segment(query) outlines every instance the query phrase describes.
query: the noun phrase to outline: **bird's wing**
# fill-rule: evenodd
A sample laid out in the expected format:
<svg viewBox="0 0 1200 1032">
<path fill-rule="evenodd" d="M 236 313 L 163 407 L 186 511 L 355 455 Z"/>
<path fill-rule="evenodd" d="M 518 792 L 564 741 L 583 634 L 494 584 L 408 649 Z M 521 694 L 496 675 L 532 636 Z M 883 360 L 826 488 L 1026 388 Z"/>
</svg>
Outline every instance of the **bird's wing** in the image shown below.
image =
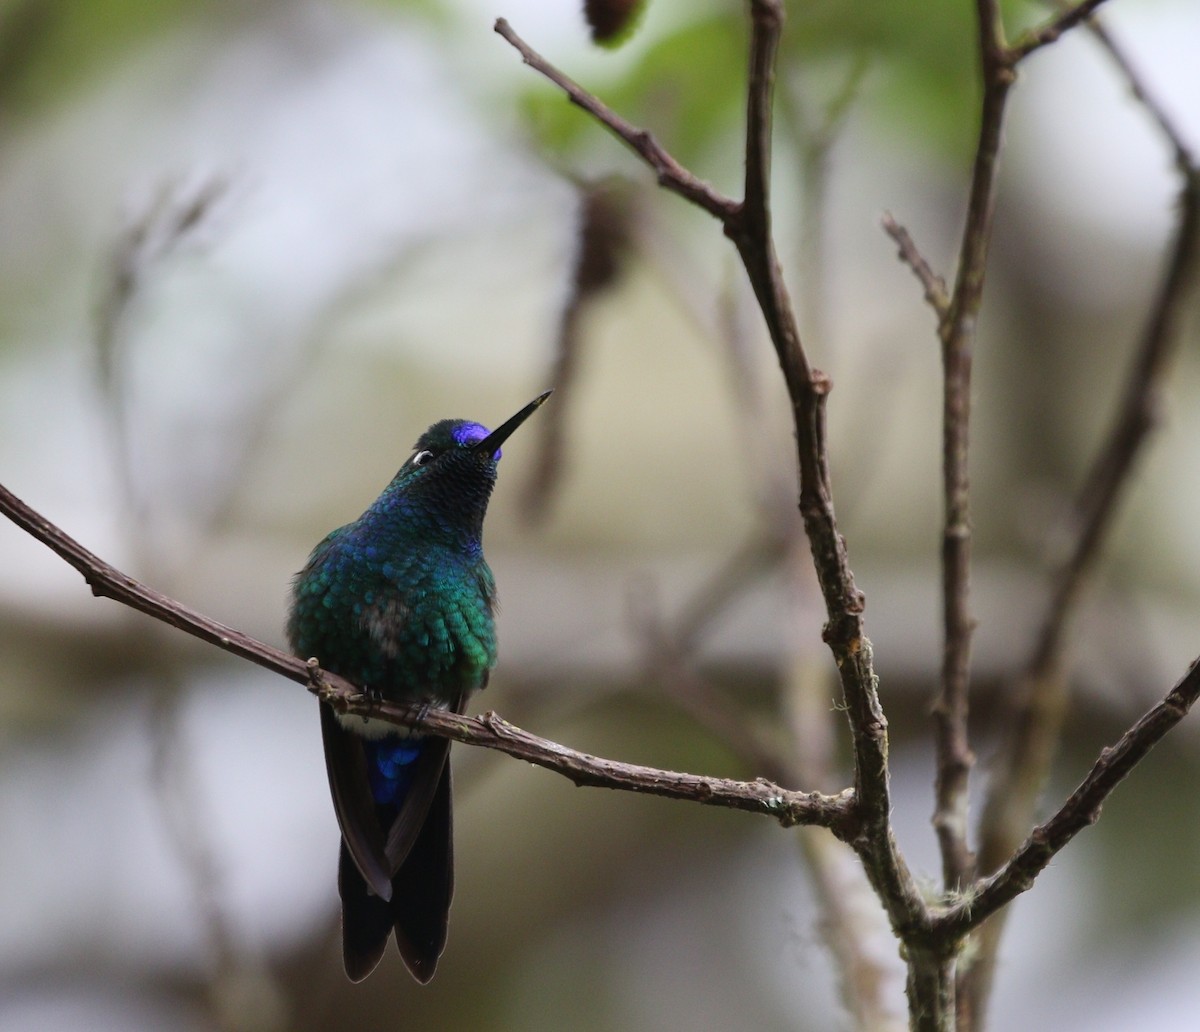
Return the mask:
<svg viewBox="0 0 1200 1032">
<path fill-rule="evenodd" d="M 416 979 L 423 984 L 432 979 L 447 939 L 448 917 L 453 895 L 454 879 L 451 786 L 451 764 L 444 762 L 424 820 L 393 880 L 393 898 L 388 905 L 393 917 L 395 940 L 405 964 Z"/>
<path fill-rule="evenodd" d="M 407 857 L 429 813 L 431 804 L 438 789 L 447 760 L 450 743 L 448 738 L 425 736 L 420 755 L 414 762 L 412 778 L 399 813 L 388 832 L 385 852 L 393 873 L 398 870 Z M 460 714 L 465 703 L 465 694 L 461 694 L 447 707 Z"/>
<path fill-rule="evenodd" d="M 343 728 L 330 705 L 322 703 L 320 707 L 322 734 L 328 779 L 338 823 L 348 852 L 368 885 L 375 894 L 385 901 L 391 900 L 394 865 L 389 861 L 368 778 L 364 749 L 360 738 Z"/>
</svg>

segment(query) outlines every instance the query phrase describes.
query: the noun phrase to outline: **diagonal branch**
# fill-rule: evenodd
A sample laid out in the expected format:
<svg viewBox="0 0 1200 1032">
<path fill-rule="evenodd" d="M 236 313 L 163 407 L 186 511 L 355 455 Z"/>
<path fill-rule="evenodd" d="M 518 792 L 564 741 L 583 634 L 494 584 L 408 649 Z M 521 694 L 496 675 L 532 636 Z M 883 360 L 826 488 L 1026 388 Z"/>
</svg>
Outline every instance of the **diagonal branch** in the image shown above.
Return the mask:
<svg viewBox="0 0 1200 1032">
<path fill-rule="evenodd" d="M 826 375 L 811 367 L 803 348 L 793 308 L 780 271 L 770 224 L 771 112 L 775 62 L 784 16 L 781 0 L 750 0 L 751 31 L 747 99 L 745 200 L 740 204 L 722 197 L 667 155 L 648 132 L 626 122 L 536 53 L 501 18 L 495 30 L 517 49 L 525 62 L 561 88 L 572 102 L 591 114 L 630 147 L 657 173 L 660 184 L 718 218 L 740 255 L 783 373 L 792 409 L 799 480 L 799 505 L 828 617 L 823 635 L 837 666 L 853 745 L 856 810 L 862 826 L 852 842 L 895 928 L 906 938 L 929 926 L 929 910 L 897 847 L 891 827 L 887 723 L 879 700 L 872 651 L 863 623 L 864 597 L 857 588 L 834 513 L 825 434 L 825 400 L 831 385 Z"/>
<path fill-rule="evenodd" d="M 935 273 L 912 239 L 907 229 L 896 221 L 890 212 L 885 212 L 881 219 L 881 223 L 885 231 L 897 245 L 900 259 L 909 267 L 924 289 L 924 297 L 937 317 L 939 325 L 946 319 L 950 304 L 950 300 L 945 282 L 941 276 Z"/>
<path fill-rule="evenodd" d="M 985 802 L 981 824 L 980 867 L 984 872 L 995 871 L 1016 847 L 1028 827 L 1059 740 L 1066 709 L 1068 687 L 1063 656 L 1068 628 L 1130 483 L 1132 469 L 1157 421 L 1168 363 L 1178 343 L 1178 325 L 1200 269 L 1200 177 L 1194 169 L 1187 173 L 1176 237 L 1164 279 L 1150 313 L 1126 385 L 1125 393 L 1107 436 L 1087 476 L 1075 508 L 1077 531 L 1072 549 L 1054 575 L 1037 637 L 1021 678 L 1012 741 L 998 761 Z M 1003 914 L 983 930 L 988 939 L 999 938 Z M 985 949 L 979 977 L 988 977 L 990 951 Z"/>
<path fill-rule="evenodd" d="M 1105 441 L 1088 472 L 1075 509 L 1076 534 L 1073 547 L 1056 574 L 1040 629 L 1023 677 L 1029 686 L 1053 679 L 1061 659 L 1067 623 L 1114 518 L 1122 489 L 1127 486 L 1132 466 L 1157 420 L 1165 375 L 1179 337 L 1178 328 L 1188 298 L 1195 287 L 1200 260 L 1200 174 L 1180 136 L 1149 98 L 1141 83 L 1103 29 L 1096 25 L 1093 30 L 1114 56 L 1133 89 L 1164 132 L 1183 178 L 1178 226 L 1161 285 L 1152 305 L 1126 381 L 1125 391 Z M 1027 699 L 1017 724 L 1017 745 L 1005 768 L 1027 771 L 1034 763 L 1033 748 L 1021 742 L 1034 736 L 1035 711 L 1047 709 Z M 988 808 L 1013 798 L 1012 774 L 997 777 Z M 985 871 L 999 863 L 1010 849 L 1007 844 L 985 844 L 982 860 Z M 984 834 L 998 835 L 999 816 L 984 816 Z"/>
<path fill-rule="evenodd" d="M 1126 80 L 1130 92 L 1156 124 L 1165 140 L 1173 152 L 1176 166 L 1185 176 L 1194 175 L 1197 168 L 1197 160 L 1178 128 L 1163 106 L 1149 92 L 1121 47 L 1098 19 L 1090 18 L 1086 24 L 1093 37 L 1099 41 Z"/>
<path fill-rule="evenodd" d="M 1124 393 L 1105 440 L 1092 464 L 1074 508 L 1075 535 L 1070 551 L 1054 574 L 1033 648 L 1018 681 L 1012 740 L 998 758 L 985 800 L 980 828 L 979 869 L 988 874 L 1007 864 L 1032 823 L 1038 799 L 1057 748 L 1066 709 L 1068 689 L 1064 653 L 1069 626 L 1131 480 L 1132 469 L 1157 421 L 1167 372 L 1179 339 L 1178 329 L 1187 302 L 1200 274 L 1200 173 L 1179 134 L 1145 90 L 1138 76 L 1102 29 L 1093 22 L 1093 31 L 1110 52 L 1135 93 L 1159 126 L 1174 154 L 1183 183 L 1177 230 L 1160 286 L 1151 307 L 1127 377 Z M 992 977 L 1005 915 L 999 914 L 981 930 L 976 961 L 971 974 L 978 1007 L 982 1008 Z"/>
<path fill-rule="evenodd" d="M 1023 844 L 1006 863 L 967 897 L 935 919 L 935 927 L 954 935 L 964 934 L 998 912 L 1018 895 L 1030 888 L 1038 875 L 1078 832 L 1095 823 L 1108 796 L 1161 739 L 1185 717 L 1200 696 L 1200 659 L 1196 659 L 1164 699 L 1140 718 L 1114 746 L 1103 750 L 1084 780 L 1051 818 L 1035 828 Z"/>
<path fill-rule="evenodd" d="M 378 718 L 464 743 L 497 750 L 566 776 L 576 784 L 650 794 L 767 815 L 785 825 L 812 824 L 830 828 L 842 839 L 856 831 L 853 794 L 848 790 L 835 796 L 786 790 L 763 779 L 747 782 L 667 771 L 591 756 L 528 733 L 490 712 L 478 718 L 419 707 L 379 703 L 364 696 L 354 684 L 320 669 L 316 661 L 298 658 L 215 621 L 154 590 L 104 562 L 0 484 L 0 511 L 82 574 L 96 596 L 107 597 L 310 688 L 318 697 L 343 712 Z"/>
<path fill-rule="evenodd" d="M 571 101 L 591 115 L 632 148 L 645 163 L 655 170 L 660 186 L 680 195 L 720 219 L 726 219 L 736 210 L 737 205 L 688 171 L 661 146 L 649 132 L 634 127 L 548 62 L 527 45 L 512 29 L 504 18 L 497 18 L 493 29 L 520 53 L 524 62 L 563 90 Z"/>
<path fill-rule="evenodd" d="M 1088 19 L 1106 0 L 1082 0 L 1080 2 L 1063 10 L 1059 15 L 1042 25 L 1023 34 L 1006 52 L 1006 60 L 1011 68 L 1037 50 L 1056 41 L 1066 32 Z"/>
<path fill-rule="evenodd" d="M 490 711 L 476 718 L 446 711 L 374 701 L 354 690 L 348 694 L 342 687 L 324 684 L 326 673 L 310 660 L 313 692 L 342 712 L 363 715 L 437 734 L 453 741 L 497 750 L 567 777 L 578 787 L 599 787 L 682 800 L 770 816 L 786 828 L 802 824 L 832 828 L 841 838 L 851 833 L 854 826 L 852 815 L 853 794 L 849 789 L 837 796 L 789 790 L 762 778 L 749 782 L 670 771 L 612 760 L 576 751 L 529 733 Z"/>
</svg>

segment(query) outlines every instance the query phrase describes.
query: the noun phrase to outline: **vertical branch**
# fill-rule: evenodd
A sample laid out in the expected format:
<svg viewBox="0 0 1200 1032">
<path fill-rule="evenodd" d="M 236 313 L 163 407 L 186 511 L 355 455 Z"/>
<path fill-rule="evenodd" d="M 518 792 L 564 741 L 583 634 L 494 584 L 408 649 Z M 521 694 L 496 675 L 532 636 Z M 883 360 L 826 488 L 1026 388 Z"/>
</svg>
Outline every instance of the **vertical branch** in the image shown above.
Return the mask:
<svg viewBox="0 0 1200 1032">
<path fill-rule="evenodd" d="M 1006 864 L 1025 837 L 1034 819 L 1037 802 L 1058 746 L 1068 701 L 1065 643 L 1071 621 L 1116 514 L 1122 492 L 1129 487 L 1132 468 L 1157 420 L 1165 378 L 1178 338 L 1178 328 L 1185 302 L 1200 276 L 1200 168 L 1167 117 L 1151 99 L 1135 73 L 1103 28 L 1092 22 L 1093 32 L 1115 61 L 1133 93 L 1160 128 L 1172 151 L 1183 182 L 1177 229 L 1160 287 L 1153 301 L 1111 427 L 1088 472 L 1073 511 L 1077 530 L 1070 552 L 1055 573 L 1032 651 L 1017 682 L 1017 701 L 1011 742 L 998 758 L 985 802 L 981 824 L 979 868 L 986 875 Z M 981 1015 L 989 997 L 1007 911 L 1001 910 L 985 922 L 978 935 L 976 960 L 967 980 L 972 1011 Z M 1008 58 L 1013 65 L 1044 42 L 1057 38 L 1057 33 L 1040 33 L 1013 47 Z M 1084 4 L 1071 8 L 1053 25 L 1074 24 Z"/>
<path fill-rule="evenodd" d="M 955 1029 L 954 1016 L 954 959 L 952 954 L 940 954 L 910 956 L 907 984 L 907 994 L 909 1002 L 909 1027 L 912 1032 L 951 1032 Z"/>
<path fill-rule="evenodd" d="M 591 304 L 620 279 L 630 243 L 630 224 L 634 218 L 629 193 L 617 180 L 579 185 L 580 211 L 570 288 L 559 316 L 554 357 L 545 381 L 556 385 L 556 405 L 538 422 L 532 472 L 522 492 L 521 505 L 525 518 L 534 523 L 545 519 L 563 478 L 568 414 L 572 411 L 582 345 L 581 324 Z"/>
<path fill-rule="evenodd" d="M 980 126 L 956 283 L 946 311 L 939 323 L 944 375 L 943 408 L 943 475 L 944 523 L 942 540 L 943 650 L 939 690 L 933 705 L 937 757 L 934 823 L 941 851 L 944 885 L 949 892 L 961 889 L 973 875 L 974 861 L 967 842 L 967 816 L 970 772 L 974 762 L 968 736 L 971 641 L 974 627 L 970 609 L 971 516 L 969 482 L 969 437 L 972 358 L 992 230 L 997 173 L 1005 104 L 1014 77 L 1006 62 L 1001 20 L 996 0 L 977 0 L 977 12 L 983 93 Z"/>
<path fill-rule="evenodd" d="M 828 335 L 826 270 L 828 266 L 825 234 L 832 166 L 832 151 L 865 78 L 869 65 L 866 55 L 861 53 L 854 57 L 841 85 L 816 119 L 800 98 L 798 88 L 785 89 L 779 97 L 789 120 L 799 128 L 793 134 L 799 153 L 800 171 L 799 312 L 805 333 L 817 339 L 825 339 Z"/>
<path fill-rule="evenodd" d="M 165 183 L 125 228 L 107 256 L 104 287 L 97 308 L 93 343 L 116 475 L 119 486 L 128 547 L 140 572 L 153 569 L 168 578 L 166 557 L 157 546 L 135 468 L 131 432 L 132 401 L 127 388 L 129 316 L 154 272 L 205 228 L 228 185 L 222 178 L 211 178 L 188 184 Z M 142 638 L 157 686 L 149 707 L 148 732 L 152 751 L 150 787 L 167 840 L 187 880 L 212 965 L 207 986 L 208 1005 L 219 1028 L 235 1027 L 226 1002 L 231 984 L 251 970 L 260 977 L 263 998 L 273 1009 L 280 1006 L 278 985 L 263 975 L 261 960 L 235 938 L 220 902 L 223 879 L 210 832 L 213 821 L 195 769 L 194 755 L 183 740 L 182 709 L 185 679 L 161 624 L 154 623 Z"/>
<path fill-rule="evenodd" d="M 799 476 L 799 503 L 827 613 L 824 637 L 837 663 L 853 741 L 855 792 L 863 829 L 854 843 L 895 928 L 926 925 L 928 910 L 898 850 L 891 830 L 887 724 L 878 696 L 871 646 L 862 628 L 863 596 L 857 589 L 834 512 L 825 435 L 825 401 L 831 385 L 827 377 L 808 364 L 775 251 L 770 222 L 771 115 L 775 60 L 783 19 L 783 7 L 777 0 L 751 0 L 751 31 L 747 101 L 745 200 L 724 222 L 725 233 L 737 247 L 764 318 L 791 400 L 796 435 Z"/>
<path fill-rule="evenodd" d="M 881 941 L 879 915 L 854 853 L 834 837 L 818 829 L 798 828 L 800 846 L 818 904 L 820 933 L 836 962 L 841 1000 L 851 1020 L 850 1028 L 872 1032 L 898 1032 L 909 1027 L 897 1001 L 892 1001 L 888 992 L 890 980 L 885 952 L 873 953 L 872 946 Z"/>
<path fill-rule="evenodd" d="M 847 838 L 858 853 L 898 935 L 906 941 L 929 930 L 931 914 L 897 847 L 891 826 L 887 723 L 879 700 L 871 646 L 863 627 L 864 598 L 855 585 L 844 541 L 836 524 L 828 467 L 824 407 L 830 384 L 827 377 L 811 367 L 803 350 L 791 302 L 781 276 L 770 226 L 769 190 L 771 109 L 775 58 L 783 20 L 781 0 L 750 0 L 751 31 L 747 101 L 745 198 L 741 203 L 725 198 L 676 161 L 646 130 L 632 126 L 536 53 L 500 18 L 494 28 L 519 52 L 524 62 L 561 88 L 570 100 L 604 125 L 655 171 L 660 186 L 681 196 L 718 219 L 739 252 L 777 356 L 791 402 L 799 477 L 799 504 L 827 614 L 823 635 L 837 666 L 853 746 L 856 826 Z"/>
<path fill-rule="evenodd" d="M 980 868 L 986 874 L 998 869 L 1018 846 L 1031 826 L 1039 797 L 1059 742 L 1068 701 L 1065 650 L 1067 630 L 1112 525 L 1123 493 L 1130 485 L 1130 473 L 1155 422 L 1166 369 L 1179 335 L 1176 331 L 1186 298 L 1200 275 L 1200 176 L 1194 168 L 1187 172 L 1179 222 L 1167 272 L 1148 320 L 1126 384 L 1125 393 L 1108 434 L 1088 474 L 1074 511 L 1079 529 L 1072 550 L 1054 575 L 1041 625 L 1029 659 L 1017 683 L 1017 706 L 1011 742 L 999 759 L 985 803 L 981 825 Z M 999 912 L 984 925 L 980 935 L 980 959 L 975 968 L 981 998 L 988 994 L 1006 911 Z"/>
</svg>

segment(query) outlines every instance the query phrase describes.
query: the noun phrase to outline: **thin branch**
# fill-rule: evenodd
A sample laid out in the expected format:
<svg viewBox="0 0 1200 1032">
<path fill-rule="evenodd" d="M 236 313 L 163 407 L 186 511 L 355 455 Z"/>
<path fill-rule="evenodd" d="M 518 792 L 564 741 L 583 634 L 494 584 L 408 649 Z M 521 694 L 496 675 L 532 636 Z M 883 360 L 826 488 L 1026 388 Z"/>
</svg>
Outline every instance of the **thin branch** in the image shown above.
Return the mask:
<svg viewBox="0 0 1200 1032">
<path fill-rule="evenodd" d="M 1112 747 L 1104 749 L 1083 781 L 1052 817 L 1037 827 L 1007 863 L 958 904 L 937 917 L 935 927 L 959 936 L 979 925 L 1029 888 L 1053 858 L 1083 829 L 1095 823 L 1107 798 L 1159 741 L 1185 717 L 1200 696 L 1200 661 L 1198 657 L 1162 701 L 1141 717 Z"/>
<path fill-rule="evenodd" d="M 629 249 L 633 216 L 630 193 L 620 180 L 578 184 L 580 208 L 570 289 L 560 312 L 554 356 L 545 380 L 555 385 L 556 406 L 537 424 L 532 471 L 522 491 L 521 506 L 525 518 L 533 523 L 544 519 L 563 478 L 566 444 L 566 421 L 574 409 L 573 403 L 583 345 L 581 324 L 592 303 L 619 281 Z"/>
<path fill-rule="evenodd" d="M 1064 654 L 1068 629 L 1116 517 L 1121 500 L 1131 485 L 1131 473 L 1157 421 L 1167 368 L 1178 342 L 1178 326 L 1189 294 L 1196 286 L 1200 264 L 1200 177 L 1193 170 L 1187 175 L 1174 247 L 1127 381 L 1125 394 L 1106 439 L 1090 469 L 1075 507 L 1077 530 L 1071 551 L 1055 573 L 1031 654 L 1018 683 L 1012 742 L 999 756 L 986 797 L 981 822 L 979 864 L 983 872 L 993 871 L 1008 858 L 1029 826 L 1059 742 L 1069 700 Z M 973 971 L 980 982 L 991 979 L 996 944 L 1003 927 L 1003 913 L 982 929 L 980 954 Z"/>
<path fill-rule="evenodd" d="M 996 0 L 977 0 L 978 41 L 983 87 L 982 112 L 954 291 L 939 325 L 943 364 L 943 476 L 944 520 L 942 542 L 943 656 L 938 694 L 933 703 L 937 760 L 934 823 L 941 851 L 944 885 L 949 892 L 962 888 L 973 876 L 974 860 L 967 841 L 967 811 L 970 773 L 974 762 L 968 736 L 971 643 L 975 624 L 970 611 L 971 521 L 969 466 L 969 440 L 972 359 L 992 233 L 999 154 L 1006 99 L 1014 77 L 1004 62 L 1003 25 Z"/>
<path fill-rule="evenodd" d="M 1057 16 L 1041 26 L 1026 32 L 1007 50 L 1006 60 L 1011 68 L 1037 50 L 1056 41 L 1066 32 L 1088 19 L 1106 0 L 1081 0 L 1081 2 L 1064 10 Z"/>
<path fill-rule="evenodd" d="M 1031 676 L 1041 676 L 1053 668 L 1062 650 L 1068 616 L 1095 562 L 1116 514 L 1122 492 L 1130 486 L 1130 474 L 1148 436 L 1160 421 L 1162 393 L 1187 299 L 1195 288 L 1200 260 L 1200 176 L 1190 175 L 1181 194 L 1180 219 L 1166 272 L 1149 315 L 1125 385 L 1125 392 L 1107 436 L 1090 469 L 1075 508 L 1075 523 L 1078 529 L 1074 547 L 1055 577 L 1045 617 L 1028 669 Z"/>
<path fill-rule="evenodd" d="M 796 433 L 801 511 L 828 617 L 823 636 L 836 661 L 853 742 L 855 792 L 863 827 L 854 844 L 894 927 L 905 937 L 904 929 L 926 926 L 929 911 L 896 845 L 890 819 L 887 724 L 878 695 L 872 649 L 863 625 L 864 595 L 857 589 L 834 511 L 825 432 L 825 401 L 831 386 L 827 376 L 809 366 L 775 250 L 770 220 L 771 109 L 775 58 L 783 21 L 783 5 L 766 0 L 751 0 L 752 21 L 748 80 L 745 201 L 736 217 L 726 222 L 725 232 L 738 249 L 760 307 L 788 389 Z"/>
<path fill-rule="evenodd" d="M 1064 655 L 1068 629 L 1116 516 L 1123 493 L 1130 487 L 1132 469 L 1157 421 L 1168 368 L 1179 339 L 1178 329 L 1187 300 L 1200 277 L 1200 175 L 1185 144 L 1159 106 L 1151 101 L 1137 74 L 1098 24 L 1091 22 L 1092 30 L 1106 47 L 1172 148 L 1183 181 L 1179 218 L 1171 253 L 1132 361 L 1123 396 L 1108 433 L 1089 470 L 1074 509 L 1075 534 L 1070 551 L 1052 577 L 1051 587 L 1030 655 L 1017 684 L 1012 743 L 999 755 L 986 795 L 980 829 L 979 869 L 987 874 L 1008 863 L 1032 823 L 1038 799 L 1057 748 L 1069 698 Z M 999 914 L 981 930 L 970 975 L 976 1010 L 983 1011 L 992 978 L 1005 915 Z"/>
<path fill-rule="evenodd" d="M 563 90 L 572 102 L 587 112 L 627 144 L 656 172 L 661 186 L 682 196 L 722 220 L 728 218 L 736 209 L 737 205 L 688 171 L 665 150 L 648 131 L 638 129 L 623 119 L 532 50 L 512 29 L 504 18 L 497 18 L 493 29 L 520 53 L 524 62 Z"/>
<path fill-rule="evenodd" d="M 468 744 L 494 749 L 569 777 L 575 784 L 651 794 L 768 815 L 783 825 L 812 824 L 829 828 L 843 838 L 856 832 L 853 793 L 848 790 L 835 796 L 786 790 L 765 780 L 746 782 L 673 772 L 596 757 L 530 734 L 490 712 L 478 718 L 419 707 L 380 703 L 363 695 L 355 685 L 320 668 L 315 661 L 297 658 L 203 615 L 133 579 L 100 559 L 0 485 L 0 512 L 52 550 L 82 574 L 96 596 L 110 598 L 310 688 L 319 697 L 342 712 L 377 718 Z"/>
<path fill-rule="evenodd" d="M 759 576 L 764 563 L 782 568 L 788 597 L 785 625 L 799 627 L 813 619 L 811 559 L 795 528 L 790 477 L 766 449 L 752 449 L 752 459 L 757 467 L 763 530 L 682 609 L 676 621 L 673 642 L 684 678 L 667 684 L 690 691 L 685 701 L 696 717 L 724 726 L 726 742 L 732 746 L 755 729 L 728 726 L 729 703 L 714 709 L 705 703 L 726 701 L 688 676 L 685 657 L 700 641 L 719 605 L 740 590 L 742 580 Z M 799 845 L 818 906 L 820 930 L 838 969 L 839 996 L 856 1029 L 899 1029 L 904 1024 L 888 995 L 887 963 L 875 948 L 885 915 L 872 907 L 875 895 L 853 850 L 817 828 L 800 828 Z M 798 783 L 821 789 L 836 783 L 833 763 L 836 750 L 829 672 L 812 646 L 797 640 L 783 674 L 781 704 L 790 735 L 791 756 L 781 779 L 760 758 L 752 768 L 787 783 Z M 797 134 L 803 163 L 803 251 L 802 308 L 814 337 L 825 337 L 821 281 L 821 199 L 827 185 L 830 148 L 866 68 L 866 59 L 857 62 L 818 127 Z M 722 291 L 721 319 L 738 417 L 746 440 L 769 440 L 757 372 L 731 291 Z M 787 121 L 800 126 L 805 121 L 798 97 Z M 757 747 L 762 736 L 752 734 L 748 746 Z"/>
<path fill-rule="evenodd" d="M 834 513 L 825 436 L 825 399 L 831 386 L 825 375 L 811 368 L 802 345 L 793 310 L 775 252 L 770 223 L 770 119 L 773 66 L 783 19 L 782 6 L 764 1 L 751 3 L 752 22 L 747 99 L 746 198 L 736 217 L 726 222 L 725 231 L 739 251 L 764 317 L 791 399 L 796 434 L 800 487 L 800 506 L 828 616 L 824 637 L 837 661 L 854 744 L 856 797 L 865 823 L 859 848 L 867 859 L 873 881 L 895 923 L 919 922 L 926 908 L 891 838 L 886 723 L 877 695 L 871 647 L 865 636 L 862 619 L 864 599 L 856 587 Z"/>
<path fill-rule="evenodd" d="M 784 114 L 783 125 L 788 127 L 799 151 L 800 227 L 799 250 L 799 311 L 804 332 L 817 340 L 828 339 L 827 307 L 829 255 L 825 242 L 834 146 L 843 131 L 871 64 L 864 49 L 854 55 L 844 78 L 820 111 L 814 112 L 805 100 L 796 77 L 788 82 L 778 96 Z"/>
<path fill-rule="evenodd" d="M 913 241 L 907 229 L 896 221 L 890 212 L 885 212 L 881 219 L 881 223 L 885 231 L 897 245 L 900 259 L 910 268 L 924 289 L 924 297 L 937 317 L 939 325 L 946 319 L 950 306 L 950 300 L 944 279 L 933 271 L 931 267 Z"/>
<path fill-rule="evenodd" d="M 659 183 L 719 219 L 738 251 L 759 304 L 787 386 L 795 426 L 799 475 L 799 504 L 827 612 L 824 638 L 835 658 L 852 736 L 855 774 L 855 802 L 862 825 L 852 842 L 893 925 L 903 936 L 928 926 L 929 910 L 895 843 L 890 821 L 887 722 L 879 700 L 871 646 L 863 626 L 864 597 L 855 584 L 844 541 L 837 528 L 831 491 L 825 435 L 825 399 L 831 386 L 827 376 L 811 367 L 801 343 L 793 308 L 781 275 L 770 227 L 769 193 L 771 108 L 775 60 L 784 14 L 780 0 L 750 0 L 751 29 L 747 105 L 745 201 L 740 204 L 721 196 L 670 157 L 647 132 L 626 122 L 536 53 L 501 18 L 495 30 L 520 52 L 524 62 L 564 90 L 568 98 L 616 134 L 657 173 Z"/>
<path fill-rule="evenodd" d="M 843 838 L 855 826 L 852 816 L 853 794 L 848 790 L 836 796 L 788 790 L 763 778 L 748 782 L 677 772 L 626 763 L 582 753 L 527 732 L 490 711 L 476 718 L 447 711 L 379 702 L 337 686 L 325 686 L 322 672 L 312 663 L 314 692 L 343 712 L 372 717 L 442 736 L 460 743 L 494 749 L 565 776 L 579 787 L 597 787 L 646 794 L 771 816 L 786 828 L 801 824 L 827 827 Z"/>
<path fill-rule="evenodd" d="M 1092 36 L 1098 40 L 1126 81 L 1131 93 L 1153 120 L 1174 153 L 1176 167 L 1187 176 L 1197 165 L 1196 158 L 1185 141 L 1183 135 L 1165 109 L 1147 89 L 1124 50 L 1116 41 L 1097 17 L 1087 18 L 1087 27 Z"/>
</svg>

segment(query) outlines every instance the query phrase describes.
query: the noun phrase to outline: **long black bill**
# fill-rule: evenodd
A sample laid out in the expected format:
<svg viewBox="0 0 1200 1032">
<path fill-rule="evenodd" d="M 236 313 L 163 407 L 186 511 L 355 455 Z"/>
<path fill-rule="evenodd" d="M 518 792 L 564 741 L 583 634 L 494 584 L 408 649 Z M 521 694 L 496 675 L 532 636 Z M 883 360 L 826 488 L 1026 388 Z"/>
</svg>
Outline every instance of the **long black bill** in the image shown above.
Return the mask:
<svg viewBox="0 0 1200 1032">
<path fill-rule="evenodd" d="M 508 437 L 549 398 L 554 389 L 550 389 L 541 394 L 483 439 L 473 445 L 473 450 L 490 455 L 494 454 Z"/>
</svg>

